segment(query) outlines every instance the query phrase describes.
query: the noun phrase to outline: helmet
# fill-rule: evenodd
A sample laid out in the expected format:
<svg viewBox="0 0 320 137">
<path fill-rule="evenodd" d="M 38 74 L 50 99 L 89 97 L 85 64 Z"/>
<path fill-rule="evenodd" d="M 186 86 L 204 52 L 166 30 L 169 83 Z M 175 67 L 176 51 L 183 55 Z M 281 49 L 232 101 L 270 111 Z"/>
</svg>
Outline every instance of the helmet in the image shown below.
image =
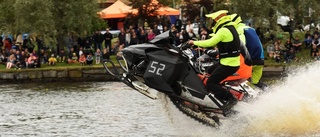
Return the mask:
<svg viewBox="0 0 320 137">
<path fill-rule="evenodd" d="M 242 21 L 241 17 L 237 14 L 234 14 L 230 15 L 230 16 L 233 22 L 236 22 L 234 23 L 239 24 L 241 21 L 242 23 Z"/>
<path fill-rule="evenodd" d="M 231 17 L 229 16 L 227 16 L 228 11 L 226 10 L 219 10 L 219 11 L 209 14 L 206 15 L 206 17 L 209 17 L 213 19 L 213 21 L 212 28 L 214 33 L 218 31 L 222 26 L 228 22 L 232 21 L 231 20 Z"/>
</svg>

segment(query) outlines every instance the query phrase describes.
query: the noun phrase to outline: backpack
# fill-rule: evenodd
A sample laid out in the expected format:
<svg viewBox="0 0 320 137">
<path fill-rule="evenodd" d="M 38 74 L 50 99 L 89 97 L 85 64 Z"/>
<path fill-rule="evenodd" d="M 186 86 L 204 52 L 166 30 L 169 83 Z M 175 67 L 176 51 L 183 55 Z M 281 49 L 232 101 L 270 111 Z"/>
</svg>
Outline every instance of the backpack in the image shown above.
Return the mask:
<svg viewBox="0 0 320 137">
<path fill-rule="evenodd" d="M 245 27 L 247 28 L 244 28 L 244 33 L 246 40 L 246 46 L 248 51 L 250 55 L 252 60 L 264 60 L 264 51 L 260 40 L 254 28 L 249 27 Z"/>
</svg>

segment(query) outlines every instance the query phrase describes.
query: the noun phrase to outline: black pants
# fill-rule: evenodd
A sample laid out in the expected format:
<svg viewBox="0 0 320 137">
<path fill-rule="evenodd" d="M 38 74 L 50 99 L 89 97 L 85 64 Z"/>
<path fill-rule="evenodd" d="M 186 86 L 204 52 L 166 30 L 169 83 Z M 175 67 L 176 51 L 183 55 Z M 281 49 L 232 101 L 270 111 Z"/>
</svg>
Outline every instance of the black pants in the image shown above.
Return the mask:
<svg viewBox="0 0 320 137">
<path fill-rule="evenodd" d="M 224 101 L 227 100 L 232 97 L 232 95 L 231 93 L 226 91 L 220 84 L 220 82 L 227 78 L 228 76 L 232 75 L 238 71 L 239 67 L 234 67 L 221 65 L 217 63 L 209 68 L 208 69 L 208 73 L 211 73 L 211 76 L 209 77 L 206 85 L 208 90 L 214 94 L 216 98 L 220 100 L 220 101 Z"/>
</svg>

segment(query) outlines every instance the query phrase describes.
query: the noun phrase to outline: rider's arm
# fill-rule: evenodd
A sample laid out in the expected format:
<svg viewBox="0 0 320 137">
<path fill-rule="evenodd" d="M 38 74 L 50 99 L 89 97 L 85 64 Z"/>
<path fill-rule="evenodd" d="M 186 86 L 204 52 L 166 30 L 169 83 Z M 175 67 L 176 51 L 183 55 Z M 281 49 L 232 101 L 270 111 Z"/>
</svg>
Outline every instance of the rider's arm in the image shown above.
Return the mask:
<svg viewBox="0 0 320 137">
<path fill-rule="evenodd" d="M 209 39 L 207 40 L 194 41 L 194 43 L 193 44 L 200 47 L 211 47 L 216 46 L 219 42 L 223 41 L 221 42 L 229 42 L 233 40 L 233 39 L 232 35 L 231 37 L 225 37 L 227 36 L 225 35 L 230 33 L 228 29 L 226 28 L 221 28 L 218 32 Z"/>
</svg>

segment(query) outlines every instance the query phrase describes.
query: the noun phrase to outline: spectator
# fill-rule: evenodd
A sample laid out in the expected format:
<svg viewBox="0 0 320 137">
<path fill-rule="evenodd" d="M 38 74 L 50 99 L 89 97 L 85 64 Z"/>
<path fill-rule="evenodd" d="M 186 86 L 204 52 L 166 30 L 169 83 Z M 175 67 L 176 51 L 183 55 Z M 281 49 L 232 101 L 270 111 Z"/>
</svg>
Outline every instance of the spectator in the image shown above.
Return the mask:
<svg viewBox="0 0 320 137">
<path fill-rule="evenodd" d="M 17 68 L 21 68 L 20 65 L 21 67 L 22 57 L 24 59 L 21 54 L 19 50 L 17 51 L 16 51 L 15 55 L 16 59 L 15 64 Z"/>
<path fill-rule="evenodd" d="M 313 59 L 314 57 L 314 60 L 318 60 L 319 58 L 319 51 L 316 45 L 313 45 L 310 51 L 310 54 Z"/>
<path fill-rule="evenodd" d="M 158 25 L 156 24 L 154 24 L 153 31 L 155 34 L 156 35 L 162 34 L 160 33 L 162 32 L 158 29 Z"/>
<path fill-rule="evenodd" d="M 19 68 L 27 68 L 28 64 L 27 66 L 27 58 L 28 60 L 27 54 L 23 51 L 21 51 L 21 57 L 19 61 L 18 59 L 20 66 L 16 66 Z"/>
<path fill-rule="evenodd" d="M 293 46 L 292 45 L 291 39 L 289 37 L 286 41 L 285 46 L 288 52 Z"/>
<path fill-rule="evenodd" d="M 209 39 L 209 35 L 205 27 L 201 27 L 200 30 L 201 31 L 200 34 L 200 39 L 203 40 Z"/>
<path fill-rule="evenodd" d="M 12 48 L 12 43 L 9 41 L 11 41 L 10 38 L 6 38 L 4 42 L 4 49 L 7 55 L 8 55 L 9 52 Z"/>
<path fill-rule="evenodd" d="M 86 63 L 86 58 L 84 54 L 81 54 L 79 60 L 79 61 L 81 65 L 85 65 Z M 99 50 L 98 48 L 97 50 Z"/>
<path fill-rule="evenodd" d="M 177 46 L 181 44 L 180 39 L 181 41 L 180 35 L 182 34 L 178 33 L 175 33 L 174 39 L 174 43 L 176 47 Z"/>
<path fill-rule="evenodd" d="M 140 33 L 138 37 L 140 45 L 142 43 L 146 43 L 147 41 L 147 34 L 146 34 L 144 29 L 140 29 Z"/>
<path fill-rule="evenodd" d="M 155 38 L 155 34 L 154 34 L 152 29 L 147 30 L 150 31 L 148 33 L 147 40 L 149 41 Z"/>
<path fill-rule="evenodd" d="M 66 58 L 66 54 L 64 49 L 61 49 L 59 55 L 58 59 L 60 63 L 61 62 L 64 62 Z"/>
<path fill-rule="evenodd" d="M 113 39 L 113 35 L 110 33 L 108 28 L 107 27 L 106 32 L 104 35 L 105 44 L 105 48 L 108 48 L 109 49 L 109 53 L 113 53 L 111 52 L 112 48 L 111 41 Z"/>
<path fill-rule="evenodd" d="M 182 24 L 182 28 L 186 28 L 187 23 L 188 19 L 187 14 L 185 13 L 183 13 L 181 20 Z M 179 30 L 179 32 L 180 32 L 180 31 Z"/>
<path fill-rule="evenodd" d="M 276 63 L 280 63 L 281 59 L 281 51 L 278 44 L 277 46 L 276 44 L 274 52 L 274 58 Z"/>
<path fill-rule="evenodd" d="M 92 65 L 93 61 L 93 58 L 92 53 L 90 53 L 87 55 L 86 62 L 87 65 Z"/>
<path fill-rule="evenodd" d="M 127 29 L 125 35 L 125 47 L 128 47 L 130 45 L 131 39 L 131 34 L 129 29 Z"/>
<path fill-rule="evenodd" d="M 73 46 L 72 48 L 71 46 L 70 51 L 68 55 L 68 62 L 67 60 L 68 64 L 71 59 L 72 61 L 73 54 L 76 54 L 76 51 L 75 53 Z"/>
<path fill-rule="evenodd" d="M 193 29 L 189 29 L 188 34 L 188 39 L 191 40 L 196 38 L 196 35 L 193 31 Z"/>
<path fill-rule="evenodd" d="M 193 26 L 190 20 L 188 20 L 185 28 L 186 32 L 190 32 L 188 31 L 193 30 Z"/>
<path fill-rule="evenodd" d="M 300 41 L 298 36 L 295 36 L 295 38 L 292 44 L 293 48 L 295 52 L 300 52 L 302 48 L 301 49 L 302 43 L 301 41 Z"/>
<path fill-rule="evenodd" d="M 57 61 L 56 56 L 55 58 L 54 54 L 52 54 L 48 61 L 50 66 L 52 66 L 56 65 Z"/>
<path fill-rule="evenodd" d="M 188 41 L 189 39 L 189 35 L 187 31 L 185 30 L 181 30 L 180 34 L 179 38 L 180 36 L 180 43 L 183 43 Z"/>
<path fill-rule="evenodd" d="M 313 42 L 311 35 L 308 35 L 307 38 L 304 39 L 304 41 L 305 49 L 313 47 L 312 46 L 312 40 Z"/>
<path fill-rule="evenodd" d="M 320 39 L 318 34 L 316 34 L 315 33 L 314 38 L 312 42 L 312 46 L 315 45 L 318 49 L 320 46 Z"/>
<path fill-rule="evenodd" d="M 83 53 L 84 55 L 83 48 L 83 47 L 80 47 L 79 50 L 79 54 L 78 52 L 79 58 Z"/>
<path fill-rule="evenodd" d="M 274 57 L 275 45 L 277 45 L 277 42 L 275 42 L 272 44 L 270 43 L 267 47 L 267 52 L 269 57 L 272 58 Z"/>
<path fill-rule="evenodd" d="M 35 68 L 37 65 L 37 57 L 33 55 L 35 54 L 31 53 L 30 54 L 28 60 L 28 68 Z"/>
<path fill-rule="evenodd" d="M 48 61 L 48 53 L 43 49 L 41 49 L 40 54 L 39 58 L 40 56 L 41 58 L 40 57 L 41 61 L 40 59 L 41 63 L 42 64 L 46 64 Z"/>
<path fill-rule="evenodd" d="M 101 32 L 97 30 L 93 36 L 93 38 L 95 46 L 95 50 L 100 49 L 101 51 L 102 47 L 102 43 L 104 39 L 104 37 L 101 33 Z"/>
<path fill-rule="evenodd" d="M 132 37 L 130 43 L 130 45 L 134 45 L 139 43 L 139 40 L 135 32 L 134 34 L 133 32 Z"/>
<path fill-rule="evenodd" d="M 120 32 L 118 36 L 119 45 L 125 45 L 126 40 L 125 42 L 126 35 L 124 29 L 122 29 L 124 28 L 120 29 Z"/>
<path fill-rule="evenodd" d="M 13 65 L 14 67 L 15 65 L 15 63 L 16 59 L 14 54 L 11 54 L 9 57 L 6 67 L 6 69 L 11 69 Z"/>
<path fill-rule="evenodd" d="M 101 53 L 100 49 L 97 49 L 96 53 L 95 51 L 95 58 L 96 64 L 100 64 L 101 54 Z"/>
<path fill-rule="evenodd" d="M 168 31 L 168 27 L 166 26 L 163 27 L 163 32 L 164 32 Z"/>
<path fill-rule="evenodd" d="M 294 49 L 295 48 L 291 48 L 288 52 L 287 50 L 285 61 L 285 63 L 290 63 L 292 60 L 297 61 L 298 59 L 296 57 Z"/>
<path fill-rule="evenodd" d="M 5 56 L 2 49 L 0 49 L 0 64 L 5 64 L 5 63 L 6 59 L 5 61 Z"/>
<path fill-rule="evenodd" d="M 113 49 L 112 53 L 116 55 L 118 53 L 120 45 L 119 46 L 119 41 L 115 40 L 117 41 L 114 42 Z M 122 46 L 123 46 L 123 45 L 122 44 Z"/>
<path fill-rule="evenodd" d="M 68 63 L 73 64 L 73 63 L 77 63 L 78 61 L 78 57 L 76 53 L 72 53 L 72 56 L 69 60 L 68 58 Z"/>
<path fill-rule="evenodd" d="M 83 47 L 84 45 L 84 52 L 83 50 L 84 54 L 88 55 L 89 53 L 93 53 L 92 48 L 92 46 L 89 39 L 85 39 L 84 43 Z"/>
<path fill-rule="evenodd" d="M 163 29 L 164 29 L 163 25 L 160 23 L 157 25 L 157 29 L 161 32 L 159 33 L 163 33 Z"/>
<path fill-rule="evenodd" d="M 312 40 L 312 35 L 311 35 L 309 30 L 307 30 L 304 36 L 305 40 L 309 35 L 311 38 Z"/>
<path fill-rule="evenodd" d="M 175 27 L 178 31 L 179 32 L 181 32 L 182 22 L 179 18 L 179 16 L 176 16 L 176 20 L 174 25 Z"/>
</svg>

